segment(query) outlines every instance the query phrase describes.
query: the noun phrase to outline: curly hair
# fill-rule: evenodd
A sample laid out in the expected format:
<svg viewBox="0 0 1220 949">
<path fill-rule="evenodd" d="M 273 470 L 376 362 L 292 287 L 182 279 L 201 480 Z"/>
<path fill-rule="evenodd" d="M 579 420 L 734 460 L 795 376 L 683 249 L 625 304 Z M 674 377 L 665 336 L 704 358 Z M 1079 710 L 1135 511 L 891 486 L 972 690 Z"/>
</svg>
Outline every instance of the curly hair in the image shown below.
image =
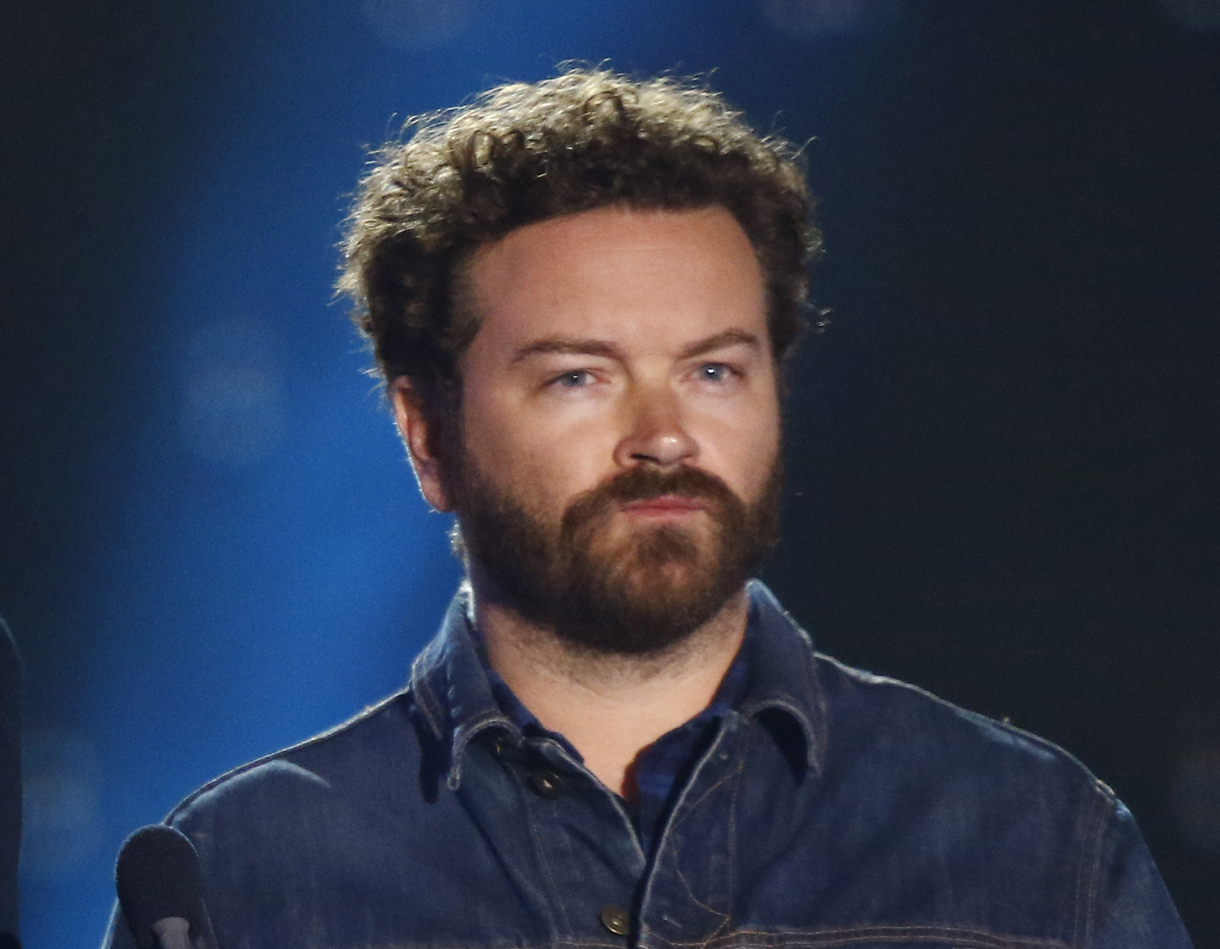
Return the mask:
<svg viewBox="0 0 1220 949">
<path fill-rule="evenodd" d="M 362 179 L 341 247 L 345 260 L 337 288 L 355 301 L 354 321 L 370 340 L 380 374 L 387 386 L 400 376 L 410 377 L 428 403 L 458 398 L 458 359 L 478 331 L 479 314 L 462 302 L 462 270 L 476 248 L 526 224 L 615 204 L 641 210 L 684 210 L 720 205 L 732 213 L 750 240 L 765 275 L 770 341 L 777 361 L 789 352 L 802 326 L 810 261 L 820 248 L 820 233 L 809 219 L 810 198 L 796 149 L 780 138 L 759 136 L 716 92 L 668 77 L 636 81 L 603 69 L 575 68 L 537 84 L 511 83 L 491 89 L 464 107 L 409 119 L 402 136 L 373 152 L 372 170 Z"/>
</svg>

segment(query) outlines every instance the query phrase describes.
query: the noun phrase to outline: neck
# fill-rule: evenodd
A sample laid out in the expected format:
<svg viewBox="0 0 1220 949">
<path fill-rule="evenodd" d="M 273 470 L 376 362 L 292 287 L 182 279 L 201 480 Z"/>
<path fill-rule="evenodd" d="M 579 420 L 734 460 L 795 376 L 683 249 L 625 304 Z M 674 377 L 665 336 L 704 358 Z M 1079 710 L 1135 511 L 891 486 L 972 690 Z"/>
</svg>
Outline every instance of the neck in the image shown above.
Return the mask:
<svg viewBox="0 0 1220 949">
<path fill-rule="evenodd" d="M 749 604 L 744 589 L 731 597 L 711 619 L 662 653 L 640 657 L 604 654 L 576 646 L 529 622 L 491 596 L 477 575 L 472 579 L 476 621 L 486 642 L 489 661 L 506 683 L 546 729 L 562 734 L 581 754 L 588 769 L 607 787 L 631 801 L 636 797 L 632 767 L 640 752 L 666 733 L 691 719 L 710 704 L 744 637 Z"/>
</svg>

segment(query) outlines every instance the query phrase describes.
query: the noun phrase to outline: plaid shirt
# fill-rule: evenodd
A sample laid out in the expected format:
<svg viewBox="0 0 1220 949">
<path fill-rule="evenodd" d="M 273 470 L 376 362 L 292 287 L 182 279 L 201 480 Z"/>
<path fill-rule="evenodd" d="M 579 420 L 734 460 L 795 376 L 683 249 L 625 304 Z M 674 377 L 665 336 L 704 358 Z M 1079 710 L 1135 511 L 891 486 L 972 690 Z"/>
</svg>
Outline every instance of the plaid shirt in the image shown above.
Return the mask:
<svg viewBox="0 0 1220 949">
<path fill-rule="evenodd" d="M 651 854 L 664 826 L 664 820 L 676 795 L 684 783 L 689 771 L 714 736 L 720 721 L 729 711 L 737 707 L 746 694 L 748 682 L 747 648 L 744 641 L 710 704 L 704 710 L 684 724 L 666 733 L 642 751 L 634 767 L 639 798 L 634 802 L 623 801 L 635 820 L 636 829 L 644 851 Z M 560 743 L 576 760 L 584 761 L 578 751 L 560 734 L 547 730 L 513 692 L 487 660 L 485 648 L 479 651 L 495 700 L 503 713 L 529 737 L 548 737 Z"/>
</svg>

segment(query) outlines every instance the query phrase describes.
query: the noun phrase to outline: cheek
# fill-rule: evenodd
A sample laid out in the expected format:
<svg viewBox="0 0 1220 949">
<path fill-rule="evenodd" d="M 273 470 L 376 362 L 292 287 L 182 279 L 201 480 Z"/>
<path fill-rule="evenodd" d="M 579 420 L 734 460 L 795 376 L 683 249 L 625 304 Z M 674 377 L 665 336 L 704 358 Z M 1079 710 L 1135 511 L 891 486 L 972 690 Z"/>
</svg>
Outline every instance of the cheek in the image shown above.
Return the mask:
<svg viewBox="0 0 1220 949">
<path fill-rule="evenodd" d="M 485 477 L 545 510 L 562 510 L 572 497 L 595 486 L 610 473 L 603 462 L 612 457 L 613 438 L 607 434 L 606 427 L 589 418 L 564 419 L 553 413 L 540 412 L 513 401 L 481 400 L 476 399 L 465 405 L 463 431 L 466 452 Z"/>
<path fill-rule="evenodd" d="M 696 437 L 700 444 L 700 465 L 723 480 L 740 497 L 748 501 L 755 499 L 761 494 L 779 452 L 780 428 L 778 405 L 773 399 L 759 399 L 757 403 L 740 407 L 740 411 L 726 414 L 708 413 L 701 419 Z"/>
<path fill-rule="evenodd" d="M 737 470 L 742 481 L 740 496 L 751 501 L 758 499 L 764 490 L 779 453 L 779 434 L 778 427 L 757 429 L 752 433 L 754 437 L 747 447 L 735 460 Z"/>
</svg>

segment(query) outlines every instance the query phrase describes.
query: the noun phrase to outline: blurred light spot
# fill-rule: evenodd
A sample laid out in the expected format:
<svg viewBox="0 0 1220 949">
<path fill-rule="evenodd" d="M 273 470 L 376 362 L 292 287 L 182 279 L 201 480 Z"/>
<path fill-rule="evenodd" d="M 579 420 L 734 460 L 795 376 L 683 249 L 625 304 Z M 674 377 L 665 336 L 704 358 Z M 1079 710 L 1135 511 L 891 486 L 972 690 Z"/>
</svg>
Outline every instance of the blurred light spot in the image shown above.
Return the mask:
<svg viewBox="0 0 1220 949">
<path fill-rule="evenodd" d="M 81 736 L 61 731 L 32 731 L 23 735 L 24 818 L 21 867 L 22 874 L 45 882 L 75 876 L 90 869 L 101 847 L 103 831 L 99 804 L 100 772 L 93 749 Z"/>
<path fill-rule="evenodd" d="M 210 325 L 197 332 L 189 345 L 183 371 L 185 398 L 180 426 L 187 449 L 199 458 L 215 464 L 236 467 L 264 458 L 277 448 L 284 434 L 282 375 L 269 338 L 258 326 L 248 323 L 227 322 Z"/>
<path fill-rule="evenodd" d="M 381 40 L 393 46 L 408 49 L 435 45 L 460 35 L 473 20 L 476 0 L 364 0 L 362 12 Z"/>
<path fill-rule="evenodd" d="M 1188 846 L 1201 851 L 1220 854 L 1220 749 L 1213 748 L 1192 754 L 1183 760 L 1179 766 L 1173 788 L 1173 799 L 1176 818 L 1183 837 Z"/>
<path fill-rule="evenodd" d="M 759 0 L 766 18 L 777 29 L 799 38 L 807 39 L 848 34 L 887 24 L 897 17 L 897 0 Z"/>
<path fill-rule="evenodd" d="M 1220 0 L 1160 0 L 1161 6 L 1169 16 L 1181 25 L 1188 28 L 1205 31 L 1220 28 Z"/>
</svg>

